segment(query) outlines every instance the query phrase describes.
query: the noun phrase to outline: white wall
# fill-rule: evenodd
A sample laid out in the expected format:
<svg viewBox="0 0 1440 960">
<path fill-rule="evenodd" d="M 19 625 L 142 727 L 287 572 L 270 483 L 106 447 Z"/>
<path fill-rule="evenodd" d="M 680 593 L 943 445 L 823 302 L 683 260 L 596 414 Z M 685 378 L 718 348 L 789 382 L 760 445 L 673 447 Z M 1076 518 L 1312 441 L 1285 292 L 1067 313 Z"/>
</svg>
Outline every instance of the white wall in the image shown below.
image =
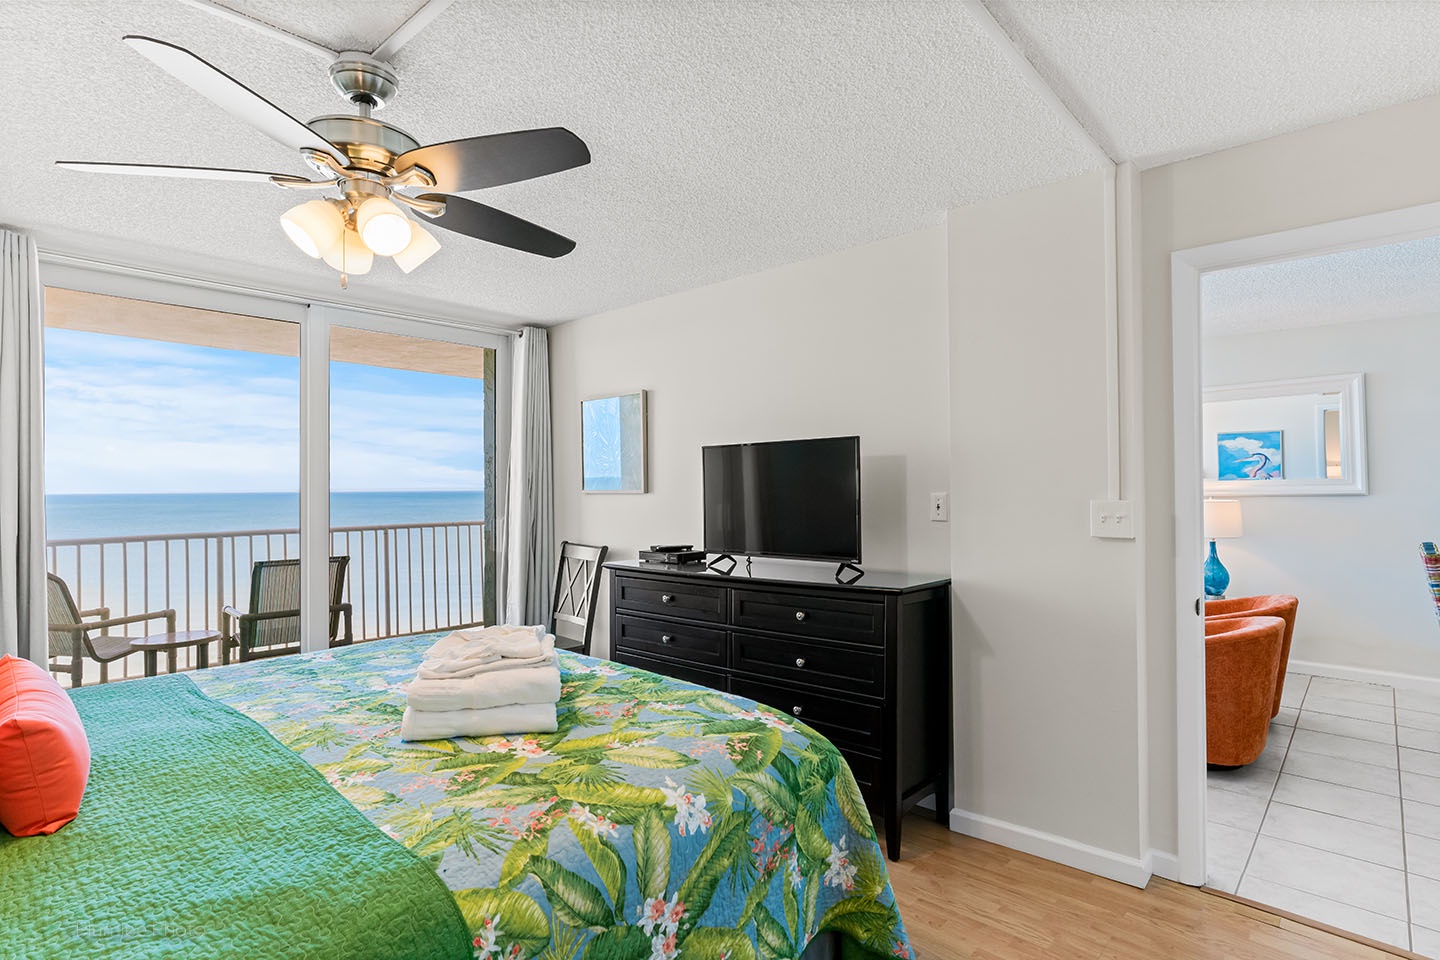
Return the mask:
<svg viewBox="0 0 1440 960">
<path fill-rule="evenodd" d="M 1141 596 L 1147 651 L 1152 847 L 1173 852 L 1177 845 L 1175 618 L 1173 510 L 1173 437 L 1170 258 L 1173 251 L 1439 201 L 1440 183 L 1433 158 L 1440 155 L 1440 97 L 1431 97 L 1147 171 L 1142 178 L 1143 329 L 1139 346 L 1143 352 L 1144 527 L 1149 531 L 1142 545 L 1144 586 Z"/>
<path fill-rule="evenodd" d="M 1359 371 L 1366 375 L 1370 495 L 1356 496 L 1242 498 L 1244 537 L 1220 544 L 1222 559 L 1232 576 L 1230 594 L 1289 593 L 1301 598 L 1291 658 L 1440 678 L 1440 628 L 1417 552 L 1419 540 L 1440 539 L 1440 496 L 1435 492 L 1440 471 L 1440 393 L 1436 389 L 1436 358 L 1440 356 L 1440 315 L 1361 322 L 1206 339 L 1202 366 L 1206 385 L 1292 378 Z M 1314 415 L 1308 409 L 1299 434 L 1314 447 Z"/>
<path fill-rule="evenodd" d="M 928 495 L 949 487 L 949 422 L 945 231 L 942 226 L 582 319 L 550 330 L 557 538 L 609 545 L 612 558 L 630 558 L 653 542 L 703 542 L 700 447 L 704 444 L 857 434 L 861 437 L 863 567 L 874 570 L 901 569 L 945 575 L 949 568 L 949 527 L 928 518 Z M 642 495 L 581 494 L 579 412 L 582 398 L 642 388 L 649 392 L 650 493 Z M 602 591 L 594 642 L 599 655 L 608 651 L 608 583 Z"/>
<path fill-rule="evenodd" d="M 957 828 L 1130 879 L 1141 876 L 1142 832 L 1135 543 L 1090 538 L 1087 501 L 1106 497 L 1106 195 L 1103 175 L 1094 174 L 950 211 L 952 564 L 956 638 Z M 1079 847 L 1099 848 L 1099 861 L 1075 856 Z"/>
</svg>

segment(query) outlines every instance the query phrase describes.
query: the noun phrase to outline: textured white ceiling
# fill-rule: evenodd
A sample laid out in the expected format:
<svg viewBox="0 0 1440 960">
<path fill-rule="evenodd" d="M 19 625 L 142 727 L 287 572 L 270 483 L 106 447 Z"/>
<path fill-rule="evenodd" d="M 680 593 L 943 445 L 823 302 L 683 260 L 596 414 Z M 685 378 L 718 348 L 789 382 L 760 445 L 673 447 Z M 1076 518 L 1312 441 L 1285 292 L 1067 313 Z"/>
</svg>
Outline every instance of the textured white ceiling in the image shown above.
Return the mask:
<svg viewBox="0 0 1440 960">
<path fill-rule="evenodd" d="M 1063 0 L 985 0 L 989 9 L 1049 82 L 1114 156 L 1150 167 L 1440 92 L 1440 3 L 1427 0 Z"/>
<path fill-rule="evenodd" d="M 956 4 L 921 2 L 816 3 L 805 0 L 741 3 L 726 0 L 459 0 L 395 57 L 401 92 L 380 116 L 426 142 L 535 126 L 566 125 L 590 144 L 593 164 L 551 177 L 479 192 L 475 197 L 575 238 L 580 246 L 567 258 L 551 262 L 442 232 L 442 252 L 408 278 L 387 262 L 352 283 L 352 296 L 402 293 L 540 321 L 571 318 L 933 225 L 947 208 L 1082 172 L 1093 163 Z M 4 130 L 10 168 L 0 198 L 0 220 L 55 236 L 96 235 L 187 265 L 218 254 L 249 267 L 257 279 L 307 283 L 333 297 L 338 291 L 335 272 L 302 256 L 283 237 L 275 220 L 296 198 L 270 186 L 129 178 L 55 170 L 55 158 L 174 162 L 299 172 L 298 160 L 178 83 L 118 41 L 122 33 L 140 33 L 186 46 L 302 119 L 344 110 L 319 58 L 172 0 L 13 2 L 6 3 L 7 41 L 0 76 L 7 90 Z M 328 46 L 377 44 L 417 4 L 226 0 L 229 4 Z"/>
<path fill-rule="evenodd" d="M 937 222 L 945 209 L 1083 172 L 1093 161 L 981 34 L 960 2 L 920 0 L 458 0 L 394 58 L 402 90 L 381 116 L 427 142 L 535 126 L 566 125 L 588 141 L 595 162 L 576 171 L 480 192 L 475 197 L 577 239 L 577 252 L 553 262 L 446 234 L 441 253 L 408 278 L 386 261 L 352 284 L 352 299 L 546 322 L 580 316 L 921 228 Z M 0 185 L 0 220 L 78 249 L 335 298 L 337 275 L 289 246 L 275 220 L 296 198 L 266 186 L 111 177 L 55 170 L 57 158 L 189 163 L 301 172 L 297 159 L 190 91 L 119 42 L 122 33 L 143 33 L 188 47 L 303 119 L 345 110 L 317 57 L 174 0 L 8 0 L 0 78 L 8 94 L 0 125 L 10 170 Z M 995 3 L 994 14 L 1112 151 L 1144 161 L 1194 154 L 1440 90 L 1440 3 L 1322 2 L 1106 2 L 1077 0 Z M 331 48 L 375 46 L 421 4 L 419 0 L 223 0 L 228 5 Z"/>
<path fill-rule="evenodd" d="M 1324 255 L 1215 272 L 1202 277 L 1202 315 L 1205 336 L 1220 336 L 1360 321 L 1440 314 L 1440 236 L 1420 239 Z"/>
</svg>

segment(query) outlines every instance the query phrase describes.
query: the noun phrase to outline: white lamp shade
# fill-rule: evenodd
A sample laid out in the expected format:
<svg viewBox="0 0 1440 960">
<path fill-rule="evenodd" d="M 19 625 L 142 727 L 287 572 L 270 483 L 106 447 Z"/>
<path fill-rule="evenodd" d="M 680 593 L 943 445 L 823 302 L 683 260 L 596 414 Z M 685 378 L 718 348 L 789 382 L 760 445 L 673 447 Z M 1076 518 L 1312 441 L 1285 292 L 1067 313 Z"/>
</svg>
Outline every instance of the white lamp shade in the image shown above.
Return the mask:
<svg viewBox="0 0 1440 960">
<path fill-rule="evenodd" d="M 334 269 L 349 275 L 362 275 L 368 273 L 373 263 L 374 255 L 361 239 L 358 233 L 351 228 L 343 231 L 343 242 L 324 256 L 325 262 Z"/>
<path fill-rule="evenodd" d="M 1204 531 L 1206 539 L 1237 538 L 1243 535 L 1241 504 L 1239 500 L 1228 500 L 1206 499 L 1204 503 Z"/>
<path fill-rule="evenodd" d="M 345 227 L 344 218 L 337 206 L 326 200 L 312 200 L 287 210 L 280 218 L 281 225 L 288 238 L 307 255 L 313 258 L 323 257 L 339 247 Z"/>
<path fill-rule="evenodd" d="M 386 256 L 393 256 L 407 247 L 412 241 L 412 226 L 410 221 L 395 203 L 383 197 L 371 197 L 360 204 L 356 212 L 355 225 L 360 237 L 373 252 Z"/>
<path fill-rule="evenodd" d="M 410 243 L 393 257 L 395 263 L 404 273 L 408 274 L 440 249 L 440 245 L 434 236 L 417 223 L 411 223 L 412 237 Z"/>
</svg>

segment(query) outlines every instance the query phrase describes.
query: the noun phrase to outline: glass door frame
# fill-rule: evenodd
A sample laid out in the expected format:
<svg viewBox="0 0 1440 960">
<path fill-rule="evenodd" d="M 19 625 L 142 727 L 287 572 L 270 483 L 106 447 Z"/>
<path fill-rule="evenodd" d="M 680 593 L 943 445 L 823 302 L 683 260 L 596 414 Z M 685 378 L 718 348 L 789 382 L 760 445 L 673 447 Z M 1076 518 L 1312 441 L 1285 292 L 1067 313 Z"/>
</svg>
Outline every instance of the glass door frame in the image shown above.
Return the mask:
<svg viewBox="0 0 1440 960">
<path fill-rule="evenodd" d="M 329 631 L 328 586 L 328 561 L 331 549 L 330 524 L 330 331 L 336 326 L 485 348 L 491 351 L 484 373 L 485 436 L 490 441 L 485 460 L 485 523 L 482 537 L 484 554 L 482 592 L 483 620 L 496 623 L 496 552 L 499 505 L 502 501 L 499 464 L 508 463 L 509 395 L 497 385 L 497 371 L 509 371 L 511 337 L 445 322 L 421 320 L 325 304 L 313 304 L 302 327 L 301 348 L 301 597 L 302 651 L 324 649 Z"/>
</svg>

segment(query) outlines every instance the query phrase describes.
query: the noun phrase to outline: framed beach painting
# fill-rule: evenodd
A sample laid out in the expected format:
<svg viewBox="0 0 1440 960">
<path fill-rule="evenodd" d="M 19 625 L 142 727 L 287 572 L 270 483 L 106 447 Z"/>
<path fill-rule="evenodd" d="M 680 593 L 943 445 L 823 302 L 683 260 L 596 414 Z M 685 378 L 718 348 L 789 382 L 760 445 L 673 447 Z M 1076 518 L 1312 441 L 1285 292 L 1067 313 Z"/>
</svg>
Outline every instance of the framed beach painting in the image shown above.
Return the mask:
<svg viewBox="0 0 1440 960">
<path fill-rule="evenodd" d="M 1217 432 L 1218 480 L 1284 480 L 1283 430 L 1265 430 L 1267 431 Z"/>
<path fill-rule="evenodd" d="M 647 437 L 647 411 L 646 390 L 592 398 L 581 402 L 582 490 L 588 493 L 646 493 L 648 488 Z"/>
</svg>

